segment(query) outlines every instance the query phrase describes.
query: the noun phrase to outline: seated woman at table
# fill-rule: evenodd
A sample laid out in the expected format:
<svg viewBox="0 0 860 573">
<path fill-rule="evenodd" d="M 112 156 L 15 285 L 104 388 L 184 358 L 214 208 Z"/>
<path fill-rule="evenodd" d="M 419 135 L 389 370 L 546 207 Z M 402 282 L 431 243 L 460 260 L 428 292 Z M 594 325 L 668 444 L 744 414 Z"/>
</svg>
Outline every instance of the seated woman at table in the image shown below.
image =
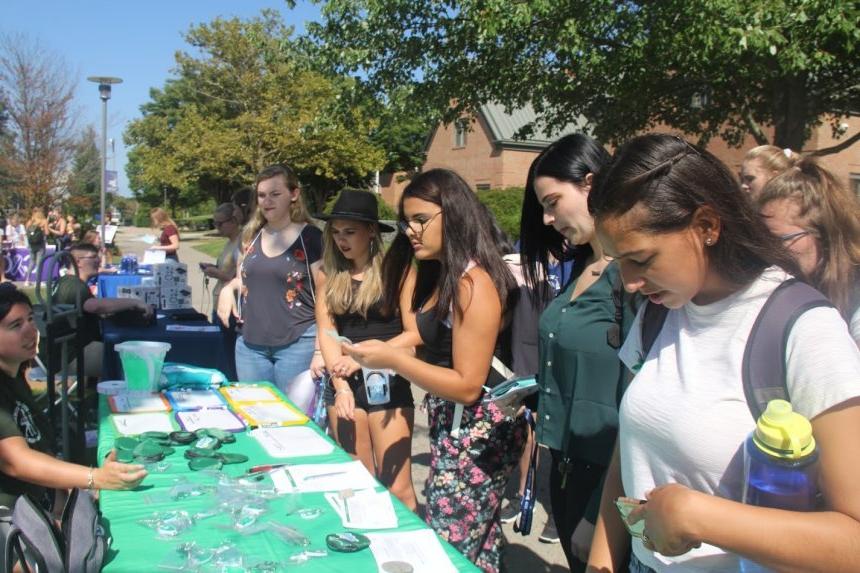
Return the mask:
<svg viewBox="0 0 860 573">
<path fill-rule="evenodd" d="M 161 232 L 158 245 L 149 246 L 149 250 L 160 250 L 165 251 L 167 259 L 171 259 L 179 262 L 178 253 L 180 237 L 177 225 L 164 209 L 156 207 L 150 212 L 150 216 L 153 227 L 159 228 Z"/>
<path fill-rule="evenodd" d="M 309 368 L 316 344 L 314 274 L 318 271 L 322 251 L 321 230 L 308 224 L 309 218 L 301 196 L 301 190 L 295 173 L 286 165 L 273 165 L 262 170 L 257 176 L 254 215 L 244 228 L 242 240 L 243 253 L 238 265 L 237 276 L 220 291 L 217 315 L 224 326 L 229 327 L 231 315 L 242 324 L 242 335 L 237 338 L 235 349 L 237 375 L 240 381 L 271 381 L 286 394 L 290 381 Z"/>
<path fill-rule="evenodd" d="M 324 233 L 323 269 L 317 283 L 316 317 L 318 330 L 324 333 L 332 329 L 355 342 L 372 339 L 386 340 L 393 346 L 411 348 L 420 343 L 414 315 L 410 307 L 411 291 L 401 298 L 400 312 L 386 313 L 382 307 L 383 291 L 381 273 L 383 254 L 382 232 L 393 232 L 394 228 L 378 222 L 377 198 L 370 192 L 343 190 L 335 203 L 330 214 L 314 216 L 328 221 Z M 414 405 L 409 381 L 396 375 L 390 381 L 390 399 L 386 404 L 370 405 L 367 399 L 363 375 L 359 364 L 341 352 L 339 343 L 332 337 L 321 335 L 319 339 L 321 354 L 316 352 L 311 366 L 315 376 L 320 376 L 325 367 L 331 374 L 330 384 L 326 389 L 326 404 L 335 438 L 347 452 L 356 457 L 413 512 L 417 505 L 411 477 L 411 448 L 414 417 Z"/>
<path fill-rule="evenodd" d="M 107 250 L 102 244 L 100 232 L 92 229 L 85 232 L 79 244 L 89 244 L 93 245 L 98 249 L 99 255 L 99 273 L 115 273 L 119 270 L 115 267 L 107 267 Z"/>
<path fill-rule="evenodd" d="M 118 463 L 115 458 L 115 452 L 111 452 L 102 467 L 94 468 L 58 460 L 52 454 L 50 444 L 51 431 L 47 420 L 34 404 L 33 397 L 24 375 L 26 366 L 36 355 L 40 335 L 34 322 L 31 302 L 27 296 L 10 283 L 0 284 L 0 505 L 12 509 L 18 496 L 25 494 L 49 511 L 54 507 L 55 494 L 68 488 L 105 489 L 134 489 L 147 474 L 142 465 Z"/>
</svg>

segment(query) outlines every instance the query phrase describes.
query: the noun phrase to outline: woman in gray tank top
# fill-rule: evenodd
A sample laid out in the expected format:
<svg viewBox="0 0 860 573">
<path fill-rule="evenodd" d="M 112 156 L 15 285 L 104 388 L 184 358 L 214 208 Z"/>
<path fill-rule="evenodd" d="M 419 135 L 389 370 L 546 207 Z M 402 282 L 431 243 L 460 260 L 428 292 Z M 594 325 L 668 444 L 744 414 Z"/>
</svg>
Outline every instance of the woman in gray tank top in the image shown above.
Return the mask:
<svg viewBox="0 0 860 573">
<path fill-rule="evenodd" d="M 316 344 L 316 331 L 314 311 L 314 281 L 322 251 L 321 231 L 308 223 L 309 219 L 295 174 L 288 166 L 276 165 L 265 168 L 257 177 L 254 215 L 244 230 L 242 240 L 243 250 L 235 278 L 222 289 L 218 302 L 218 317 L 226 326 L 232 314 L 242 327 L 236 343 L 236 368 L 239 381 L 271 381 L 286 393 L 292 380 L 309 367 Z"/>
</svg>

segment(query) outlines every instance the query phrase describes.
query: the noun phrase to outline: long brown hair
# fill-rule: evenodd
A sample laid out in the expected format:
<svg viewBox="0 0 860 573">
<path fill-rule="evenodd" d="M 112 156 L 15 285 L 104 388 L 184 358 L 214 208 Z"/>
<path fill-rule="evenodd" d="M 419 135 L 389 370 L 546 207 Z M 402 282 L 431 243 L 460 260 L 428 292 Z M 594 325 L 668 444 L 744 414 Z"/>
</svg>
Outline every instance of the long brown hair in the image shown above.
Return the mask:
<svg viewBox="0 0 860 573">
<path fill-rule="evenodd" d="M 267 221 L 257 203 L 256 190 L 260 182 L 276 177 L 282 177 L 289 191 L 300 190 L 300 184 L 294 171 L 286 165 L 276 164 L 267 167 L 260 171 L 255 180 L 254 191 L 251 195 L 250 209 L 253 213 L 244 228 L 242 234 L 242 242 L 243 250 L 247 249 L 256 236 L 265 225 Z M 300 191 L 297 200 L 290 205 L 290 222 L 308 223 L 310 219 Z"/>
<path fill-rule="evenodd" d="M 820 257 L 816 268 L 808 278 L 812 285 L 828 296 L 846 320 L 850 320 L 852 314 L 860 305 L 860 201 L 841 184 L 836 177 L 813 158 L 807 157 L 799 161 L 797 165 L 769 181 L 758 200 L 759 208 L 774 200 L 790 200 L 799 207 L 799 220 L 795 223 L 808 231 L 817 239 Z"/>
<path fill-rule="evenodd" d="M 721 222 L 720 240 L 709 250 L 710 261 L 721 277 L 743 286 L 753 282 L 768 266 L 775 265 L 798 277 L 802 277 L 797 263 L 778 238 L 771 234 L 747 194 L 742 192 L 737 181 L 725 165 L 710 153 L 677 137 L 663 134 L 648 134 L 633 139 L 617 150 L 610 165 L 598 174 L 588 198 L 589 210 L 598 222 L 607 218 L 621 216 L 637 205 L 644 207 L 647 215 L 641 227 L 643 231 L 658 234 L 687 229 L 699 207 L 708 206 L 716 212 Z"/>
<path fill-rule="evenodd" d="M 175 222 L 165 210 L 159 207 L 155 207 L 150 212 L 150 216 L 152 220 L 156 226 L 163 229 L 165 226 L 170 225 L 177 227 Z"/>
</svg>

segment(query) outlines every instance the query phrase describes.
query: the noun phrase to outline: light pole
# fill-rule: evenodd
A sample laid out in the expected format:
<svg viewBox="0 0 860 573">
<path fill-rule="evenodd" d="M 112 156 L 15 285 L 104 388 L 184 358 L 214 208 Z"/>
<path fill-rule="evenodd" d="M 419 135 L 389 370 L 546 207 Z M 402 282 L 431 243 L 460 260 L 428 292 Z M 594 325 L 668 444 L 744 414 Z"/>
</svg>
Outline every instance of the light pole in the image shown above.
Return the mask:
<svg viewBox="0 0 860 573">
<path fill-rule="evenodd" d="M 122 83 L 122 79 L 115 77 L 111 77 L 89 76 L 87 80 L 99 84 L 99 94 L 102 101 L 102 150 L 101 173 L 100 198 L 100 208 L 101 242 L 103 247 L 106 247 L 105 214 L 106 178 L 107 144 L 107 102 L 110 98 L 111 94 L 111 85 Z"/>
</svg>

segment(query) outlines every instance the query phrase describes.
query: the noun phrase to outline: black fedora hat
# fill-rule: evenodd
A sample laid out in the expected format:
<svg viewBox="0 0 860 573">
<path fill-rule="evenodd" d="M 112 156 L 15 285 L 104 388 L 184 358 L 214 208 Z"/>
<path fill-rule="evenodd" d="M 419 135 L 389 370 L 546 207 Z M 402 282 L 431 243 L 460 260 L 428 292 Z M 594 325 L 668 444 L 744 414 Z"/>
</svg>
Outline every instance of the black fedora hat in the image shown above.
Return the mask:
<svg viewBox="0 0 860 573">
<path fill-rule="evenodd" d="M 314 217 L 325 221 L 336 219 L 356 220 L 371 223 L 377 223 L 382 232 L 392 232 L 396 229 L 389 225 L 379 222 L 378 213 L 378 205 L 376 196 L 372 192 L 345 189 L 341 191 L 329 214 L 315 214 Z"/>
</svg>

